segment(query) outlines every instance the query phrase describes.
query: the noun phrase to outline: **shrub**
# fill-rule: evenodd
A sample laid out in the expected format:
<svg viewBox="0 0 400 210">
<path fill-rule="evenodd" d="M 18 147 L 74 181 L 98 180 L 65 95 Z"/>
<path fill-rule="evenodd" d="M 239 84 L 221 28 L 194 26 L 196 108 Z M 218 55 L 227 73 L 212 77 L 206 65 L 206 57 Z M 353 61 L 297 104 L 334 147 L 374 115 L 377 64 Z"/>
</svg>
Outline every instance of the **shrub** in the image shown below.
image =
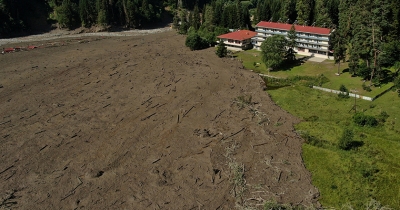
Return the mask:
<svg viewBox="0 0 400 210">
<path fill-rule="evenodd" d="M 218 57 L 223 58 L 221 57 L 226 57 L 228 52 L 226 47 L 224 43 L 222 42 L 224 41 L 220 41 L 220 42 L 217 47 L 216 54 Z"/>
<path fill-rule="evenodd" d="M 354 135 L 353 131 L 347 128 L 343 131 L 343 133 L 338 143 L 338 147 L 343 150 L 350 150 L 352 147 L 353 143 L 353 139 Z"/>
<path fill-rule="evenodd" d="M 371 86 L 366 86 L 363 82 L 362 87 L 362 88 L 368 92 L 371 92 L 373 90 L 369 87 Z"/>
<path fill-rule="evenodd" d="M 347 88 L 342 84 L 339 89 L 339 90 L 342 92 L 338 94 L 338 97 L 341 98 L 349 98 L 349 92 Z"/>
<path fill-rule="evenodd" d="M 381 112 L 377 117 L 377 119 L 378 121 L 383 123 L 386 122 L 386 121 L 389 116 L 386 111 L 381 111 Z"/>
<path fill-rule="evenodd" d="M 198 50 L 203 49 L 207 47 L 205 41 L 196 33 L 191 33 L 193 34 L 189 34 L 186 39 L 185 44 L 188 47 L 192 50 Z"/>
<path fill-rule="evenodd" d="M 186 21 L 182 21 L 181 26 L 180 24 L 178 33 L 181 34 L 186 34 L 188 33 L 189 25 Z"/>
<path fill-rule="evenodd" d="M 365 114 L 361 112 L 354 114 L 353 119 L 354 123 L 355 123 L 360 126 L 365 126 L 374 127 L 378 125 L 378 122 L 376 118 L 372 116 L 368 115 L 365 115 Z"/>
</svg>

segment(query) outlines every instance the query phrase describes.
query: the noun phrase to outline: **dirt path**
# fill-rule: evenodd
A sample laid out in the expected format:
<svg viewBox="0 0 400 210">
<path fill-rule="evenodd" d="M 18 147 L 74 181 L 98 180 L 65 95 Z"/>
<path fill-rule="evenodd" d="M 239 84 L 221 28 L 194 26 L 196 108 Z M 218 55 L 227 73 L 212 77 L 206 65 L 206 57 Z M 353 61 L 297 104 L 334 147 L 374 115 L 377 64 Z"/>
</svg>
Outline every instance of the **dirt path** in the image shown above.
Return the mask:
<svg viewBox="0 0 400 210">
<path fill-rule="evenodd" d="M 137 30 L 139 29 L 116 32 L 104 32 L 84 33 L 80 30 L 66 31 L 68 30 L 56 30 L 47 33 L 22 37 L 4 39 L 0 39 L 0 47 L 3 46 L 18 43 L 25 43 L 34 42 L 47 41 L 57 39 L 67 39 L 85 37 L 117 37 L 136 36 L 140 36 L 152 34 L 156 33 L 160 33 L 173 30 L 169 27 L 163 27 L 165 28 L 160 28 L 144 30 Z"/>
<path fill-rule="evenodd" d="M 273 199 L 280 202 L 309 205 L 317 205 L 318 190 L 311 184 L 309 172 L 305 169 L 301 156 L 302 139 L 294 132 L 293 125 L 297 120 L 274 104 L 263 90 L 264 84 L 256 74 L 244 70 L 239 62 L 228 59 L 218 59 L 213 49 L 192 52 L 184 46 L 184 37 L 171 31 L 144 36 L 107 38 L 92 40 L 73 40 L 63 45 L 0 55 L 0 82 L 3 86 L 0 90 L 0 148 L 1 152 L 0 171 L 0 208 L 30 209 L 233 209 L 236 205 L 260 207 L 263 201 Z"/>
</svg>

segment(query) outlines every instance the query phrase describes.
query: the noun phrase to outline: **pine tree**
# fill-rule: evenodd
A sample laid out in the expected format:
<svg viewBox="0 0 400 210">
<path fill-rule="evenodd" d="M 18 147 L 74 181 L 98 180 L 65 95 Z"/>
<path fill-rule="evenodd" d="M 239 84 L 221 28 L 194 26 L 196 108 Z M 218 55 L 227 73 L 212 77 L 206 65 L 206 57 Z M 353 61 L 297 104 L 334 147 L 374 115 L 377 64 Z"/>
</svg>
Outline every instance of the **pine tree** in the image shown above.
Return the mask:
<svg viewBox="0 0 400 210">
<path fill-rule="evenodd" d="M 353 131 L 347 128 L 343 131 L 341 138 L 340 138 L 338 143 L 338 147 L 343 150 L 349 150 L 351 149 L 353 145 L 353 141 L 354 135 Z"/>
<path fill-rule="evenodd" d="M 217 47 L 216 53 L 218 57 L 223 58 L 221 57 L 226 57 L 228 53 L 227 47 L 225 45 L 223 41 L 220 41 Z"/>
<path fill-rule="evenodd" d="M 213 7 L 210 5 L 206 5 L 204 11 L 203 15 L 204 17 L 204 23 L 202 23 L 206 25 L 209 26 L 213 25 L 213 21 L 214 13 Z"/>
<path fill-rule="evenodd" d="M 107 0 L 97 0 L 96 4 L 97 16 L 97 23 L 100 25 L 107 25 L 108 23 L 108 7 Z"/>
<path fill-rule="evenodd" d="M 297 40 L 296 42 L 297 36 L 297 34 L 295 29 L 295 25 L 292 25 L 289 31 L 287 36 L 288 38 L 288 48 L 290 48 L 294 49 L 297 45 Z"/>
<path fill-rule="evenodd" d="M 284 0 L 283 2 L 282 0 L 281 11 L 281 15 L 280 15 L 283 21 L 289 21 L 287 22 L 292 23 L 297 19 L 296 6 L 296 0 Z"/>
<path fill-rule="evenodd" d="M 57 16 L 56 17 L 60 27 L 64 27 L 71 28 L 79 24 L 80 21 L 79 16 L 78 7 L 75 3 L 70 0 L 63 0 L 63 1 L 61 5 L 62 6 L 56 7 L 56 12 Z"/>
<path fill-rule="evenodd" d="M 314 10 L 315 12 L 315 16 L 314 14 L 315 19 L 314 21 L 316 25 L 321 27 L 322 25 L 328 26 L 332 24 L 332 20 L 330 19 L 328 9 L 326 3 L 325 5 L 326 0 L 315 0 L 315 6 Z"/>
<path fill-rule="evenodd" d="M 339 65 L 338 66 L 337 75 L 340 75 L 340 64 L 342 61 L 345 62 L 346 54 L 346 50 L 345 41 L 343 37 L 344 36 L 339 33 L 342 32 L 338 30 L 338 31 L 333 32 L 331 36 L 331 44 L 329 45 L 333 46 L 334 56 L 335 63 Z"/>
<path fill-rule="evenodd" d="M 214 13 L 213 18 L 212 25 L 218 26 L 222 26 L 227 27 L 224 25 L 226 24 L 222 22 L 224 17 L 223 14 L 224 11 L 223 6 L 223 2 L 221 0 L 217 0 L 214 4 L 216 5 L 214 6 L 212 6 L 214 10 L 213 15 Z"/>
<path fill-rule="evenodd" d="M 199 9 L 197 3 L 194 8 L 192 20 L 191 26 L 194 27 L 195 30 L 198 30 L 200 27 L 201 22 L 199 21 L 201 21 Z"/>
<path fill-rule="evenodd" d="M 269 5 L 269 9 L 271 16 L 272 19 L 276 21 L 280 20 L 280 22 L 284 22 L 286 21 L 281 18 L 281 2 L 282 4 L 281 0 L 272 0 L 270 4 Z"/>
<path fill-rule="evenodd" d="M 240 0 L 236 0 L 236 21 L 235 21 L 236 23 L 235 28 L 240 29 L 241 29 L 245 26 L 245 22 L 243 14 L 242 4 Z"/>
<path fill-rule="evenodd" d="M 309 25 L 311 21 L 312 14 L 313 2 L 312 0 L 297 0 L 296 6 L 297 16 L 298 23 L 301 24 Z"/>
<path fill-rule="evenodd" d="M 287 44 L 287 48 L 286 59 L 290 62 L 294 62 L 296 60 L 295 53 L 296 53 L 295 50 L 294 50 L 297 45 L 297 40 L 296 42 L 297 36 L 295 29 L 295 26 L 293 25 L 292 24 L 291 28 L 288 33 L 287 38 L 288 36 Z"/>
</svg>

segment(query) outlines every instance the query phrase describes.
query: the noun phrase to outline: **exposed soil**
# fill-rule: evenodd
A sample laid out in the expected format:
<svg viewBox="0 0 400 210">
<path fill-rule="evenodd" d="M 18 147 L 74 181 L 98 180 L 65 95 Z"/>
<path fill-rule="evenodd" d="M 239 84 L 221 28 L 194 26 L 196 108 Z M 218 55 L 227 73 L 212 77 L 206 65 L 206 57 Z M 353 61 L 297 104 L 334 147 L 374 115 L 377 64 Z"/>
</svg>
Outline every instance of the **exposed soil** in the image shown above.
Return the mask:
<svg viewBox="0 0 400 210">
<path fill-rule="evenodd" d="M 237 205 L 259 207 L 265 199 L 286 203 L 318 206 L 318 190 L 311 184 L 310 173 L 306 170 L 301 157 L 301 145 L 303 141 L 295 132 L 293 126 L 298 120 L 274 104 L 263 88 L 265 84 L 257 75 L 243 69 L 239 62 L 229 59 L 219 59 L 212 48 L 200 51 L 190 51 L 184 45 L 184 37 L 170 31 L 146 36 L 101 38 L 89 37 L 32 43 L 42 48 L 0 55 L 0 147 L 1 151 L 0 172 L 0 208 L 25 209 L 233 209 Z"/>
</svg>

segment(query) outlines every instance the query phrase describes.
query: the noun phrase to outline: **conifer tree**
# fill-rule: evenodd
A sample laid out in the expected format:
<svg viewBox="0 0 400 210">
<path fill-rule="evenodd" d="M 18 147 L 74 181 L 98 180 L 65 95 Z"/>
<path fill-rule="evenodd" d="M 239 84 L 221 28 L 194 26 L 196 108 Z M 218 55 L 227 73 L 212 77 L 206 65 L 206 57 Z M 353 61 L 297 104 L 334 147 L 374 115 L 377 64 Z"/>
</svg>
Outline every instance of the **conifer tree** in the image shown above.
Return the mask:
<svg viewBox="0 0 400 210">
<path fill-rule="evenodd" d="M 200 27 L 201 21 L 200 23 L 201 19 L 199 9 L 197 3 L 194 8 L 192 19 L 192 21 L 191 26 L 194 27 L 195 30 L 198 30 Z"/>
<path fill-rule="evenodd" d="M 218 57 L 223 58 L 221 57 L 226 57 L 228 53 L 227 47 L 225 45 L 223 41 L 220 41 L 217 47 L 216 53 Z"/>
<path fill-rule="evenodd" d="M 292 23 L 296 20 L 297 16 L 296 7 L 296 0 L 286 0 L 282 1 L 281 9 L 281 13 L 280 15 L 283 21 L 287 22 L 288 20 L 288 23 Z"/>
<path fill-rule="evenodd" d="M 315 6 L 314 10 L 315 12 L 315 16 L 314 14 L 315 19 L 314 21 L 316 25 L 320 27 L 324 25 L 327 27 L 332 24 L 332 20 L 330 19 L 328 9 L 326 3 L 325 5 L 326 0 L 315 0 Z"/>
<path fill-rule="evenodd" d="M 297 18 L 299 24 L 303 24 L 310 25 L 312 15 L 313 1 L 311 0 L 297 0 L 296 6 L 297 14 L 298 15 Z"/>
<path fill-rule="evenodd" d="M 296 53 L 295 50 L 294 50 L 297 45 L 297 35 L 295 30 L 295 26 L 293 25 L 292 24 L 291 28 L 288 33 L 287 38 L 288 36 L 287 44 L 287 48 L 286 59 L 290 62 L 294 62 L 296 60 L 295 53 Z"/>
</svg>

